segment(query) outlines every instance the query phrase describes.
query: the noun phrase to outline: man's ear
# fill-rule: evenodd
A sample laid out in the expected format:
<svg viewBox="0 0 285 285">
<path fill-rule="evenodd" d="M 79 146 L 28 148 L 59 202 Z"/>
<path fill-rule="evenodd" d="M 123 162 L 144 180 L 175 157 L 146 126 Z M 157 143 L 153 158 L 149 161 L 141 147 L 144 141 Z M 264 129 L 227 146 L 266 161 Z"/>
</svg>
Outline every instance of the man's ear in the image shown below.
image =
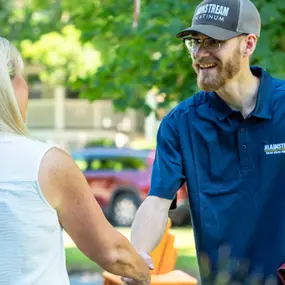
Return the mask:
<svg viewBox="0 0 285 285">
<path fill-rule="evenodd" d="M 243 52 L 244 56 L 246 56 L 251 57 L 255 50 L 257 43 L 258 39 L 256 35 L 252 34 L 250 34 L 246 36 L 244 40 L 244 48 Z"/>
</svg>

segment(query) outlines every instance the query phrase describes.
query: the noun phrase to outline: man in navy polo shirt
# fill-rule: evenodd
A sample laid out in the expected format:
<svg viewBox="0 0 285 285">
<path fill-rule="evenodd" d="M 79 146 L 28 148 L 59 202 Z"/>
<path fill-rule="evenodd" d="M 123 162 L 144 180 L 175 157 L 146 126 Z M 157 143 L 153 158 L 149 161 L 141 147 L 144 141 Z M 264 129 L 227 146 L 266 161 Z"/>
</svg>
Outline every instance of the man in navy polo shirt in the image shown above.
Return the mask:
<svg viewBox="0 0 285 285">
<path fill-rule="evenodd" d="M 242 265 L 249 264 L 248 268 L 240 268 L 237 263 L 229 263 L 227 268 L 232 275 L 232 279 L 248 285 L 248 276 L 261 278 L 260 285 L 272 277 L 278 279 L 277 270 L 285 261 L 285 82 L 271 77 L 265 70 L 258 67 L 250 67 L 250 59 L 255 50 L 261 27 L 259 12 L 250 0 L 206 0 L 196 8 L 191 27 L 180 32 L 177 36 L 183 40 L 192 58 L 194 68 L 197 74 L 197 83 L 202 91 L 177 106 L 162 120 L 157 137 L 157 148 L 152 177 L 150 193 L 138 211 L 132 227 L 131 241 L 139 252 L 151 252 L 159 242 L 164 232 L 170 206 L 178 190 L 183 183 L 187 183 L 198 258 L 202 267 L 200 256 L 205 254 L 209 259 L 213 276 L 207 276 L 201 271 L 202 284 L 213 284 L 215 274 L 219 269 L 219 256 L 221 248 L 229 248 L 228 259 L 240 261 Z M 282 284 L 278 281 L 269 284 Z"/>
</svg>

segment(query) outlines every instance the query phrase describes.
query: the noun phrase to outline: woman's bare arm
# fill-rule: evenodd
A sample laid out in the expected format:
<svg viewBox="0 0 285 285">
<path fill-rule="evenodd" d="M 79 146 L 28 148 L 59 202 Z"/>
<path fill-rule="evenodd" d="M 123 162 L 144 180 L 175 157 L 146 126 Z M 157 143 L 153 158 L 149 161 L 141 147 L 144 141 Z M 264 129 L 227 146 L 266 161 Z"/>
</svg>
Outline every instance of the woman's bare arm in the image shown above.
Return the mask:
<svg viewBox="0 0 285 285">
<path fill-rule="evenodd" d="M 81 251 L 104 269 L 114 274 L 131 278 L 143 282 L 137 284 L 148 284 L 149 274 L 149 270 L 147 265 L 144 261 L 137 253 L 128 240 L 114 228 L 110 224 L 105 217 L 99 205 L 93 196 L 90 188 L 84 176 L 80 170 L 69 155 L 60 149 L 54 148 L 46 153 L 41 163 L 39 174 L 39 183 L 44 195 L 53 208 L 57 210 L 60 223 Z"/>
</svg>

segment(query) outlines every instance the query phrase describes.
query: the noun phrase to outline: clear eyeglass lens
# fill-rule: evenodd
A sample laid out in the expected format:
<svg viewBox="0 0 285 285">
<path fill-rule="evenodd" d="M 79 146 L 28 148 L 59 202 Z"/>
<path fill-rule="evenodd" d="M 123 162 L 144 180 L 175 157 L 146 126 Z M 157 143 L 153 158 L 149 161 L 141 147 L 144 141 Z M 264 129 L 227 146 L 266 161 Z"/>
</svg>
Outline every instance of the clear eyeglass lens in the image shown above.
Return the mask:
<svg viewBox="0 0 285 285">
<path fill-rule="evenodd" d="M 189 38 L 191 39 L 185 39 L 185 44 L 188 50 L 193 53 L 197 51 L 203 43 L 204 48 L 210 52 L 215 52 L 219 50 L 220 46 L 220 41 L 213 39 L 209 38 L 204 40 L 204 41 L 197 39 L 193 39 Z"/>
<path fill-rule="evenodd" d="M 186 39 L 185 42 L 185 44 L 187 48 L 190 52 L 194 52 L 198 49 L 201 44 L 201 41 L 196 39 Z"/>
<path fill-rule="evenodd" d="M 214 39 L 208 38 L 210 39 L 206 39 L 204 42 L 204 47 L 210 52 L 216 52 L 220 47 L 220 41 Z"/>
</svg>

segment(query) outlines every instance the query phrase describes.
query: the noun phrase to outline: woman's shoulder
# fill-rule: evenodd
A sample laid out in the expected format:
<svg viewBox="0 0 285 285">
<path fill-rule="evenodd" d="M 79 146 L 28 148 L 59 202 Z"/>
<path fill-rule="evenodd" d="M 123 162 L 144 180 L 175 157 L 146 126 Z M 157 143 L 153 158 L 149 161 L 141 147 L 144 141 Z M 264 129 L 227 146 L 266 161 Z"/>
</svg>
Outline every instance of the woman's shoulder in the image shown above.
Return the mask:
<svg viewBox="0 0 285 285">
<path fill-rule="evenodd" d="M 42 159 L 40 167 L 42 172 L 48 175 L 54 179 L 61 179 L 65 177 L 72 169 L 77 168 L 77 166 L 69 154 L 64 150 L 55 146 L 55 147 L 50 148 L 45 154 Z"/>
</svg>

